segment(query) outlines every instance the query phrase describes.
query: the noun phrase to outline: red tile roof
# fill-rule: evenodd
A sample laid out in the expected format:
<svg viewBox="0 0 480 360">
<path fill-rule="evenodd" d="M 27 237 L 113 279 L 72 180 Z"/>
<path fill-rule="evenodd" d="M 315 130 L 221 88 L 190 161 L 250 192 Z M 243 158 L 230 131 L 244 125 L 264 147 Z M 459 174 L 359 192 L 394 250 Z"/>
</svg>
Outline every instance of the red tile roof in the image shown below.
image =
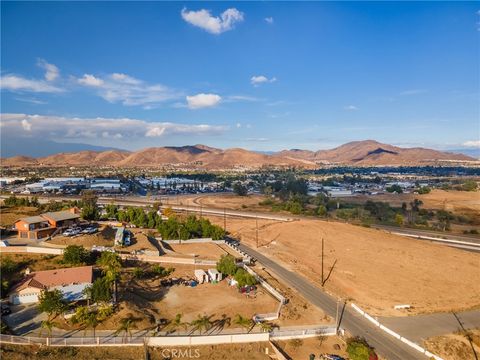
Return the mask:
<svg viewBox="0 0 480 360">
<path fill-rule="evenodd" d="M 33 272 L 31 274 L 27 275 L 25 279 L 13 288 L 11 292 L 17 292 L 26 288 L 31 287 L 41 289 L 45 289 L 57 286 L 85 283 L 91 283 L 93 276 L 93 266 L 82 266 L 84 267 L 67 268 L 43 271 Z"/>
</svg>

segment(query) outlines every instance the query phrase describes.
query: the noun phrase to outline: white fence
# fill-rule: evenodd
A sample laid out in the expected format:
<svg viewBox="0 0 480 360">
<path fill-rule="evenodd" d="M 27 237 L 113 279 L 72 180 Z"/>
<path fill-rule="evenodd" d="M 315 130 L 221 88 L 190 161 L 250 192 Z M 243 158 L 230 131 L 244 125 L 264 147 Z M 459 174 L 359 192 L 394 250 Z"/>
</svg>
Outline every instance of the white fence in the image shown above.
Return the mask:
<svg viewBox="0 0 480 360">
<path fill-rule="evenodd" d="M 430 352 L 424 348 L 413 342 L 403 337 L 399 334 L 381 324 L 374 318 L 368 314 L 356 305 L 353 303 L 351 303 L 351 307 L 357 312 L 367 319 L 373 324 L 378 327 L 385 332 L 401 341 L 411 347 L 422 353 L 428 357 L 437 360 L 443 360 L 442 358 Z"/>
<path fill-rule="evenodd" d="M 24 246 L 10 246 L 6 247 L 0 247 L 0 253 L 34 253 L 43 254 L 62 255 L 63 253 L 63 249 L 61 248 L 50 248 L 44 247 Z"/>
<path fill-rule="evenodd" d="M 305 329 L 277 329 L 271 332 L 251 333 L 240 333 L 209 335 L 176 335 L 149 337 L 108 336 L 104 337 L 36 337 L 20 336 L 0 334 L 0 343 L 5 343 L 19 345 L 72 346 L 141 346 L 145 345 L 152 346 L 182 346 L 203 345 L 226 344 L 260 342 L 267 342 L 271 340 L 282 340 L 307 338 L 319 336 L 332 336 L 336 334 L 336 330 L 335 326 L 318 326 L 320 327 Z"/>
<path fill-rule="evenodd" d="M 196 239 L 178 240 L 160 240 L 168 244 L 186 244 L 205 243 L 212 243 L 210 242 L 219 243 L 223 243 L 223 240 L 214 240 L 211 238 L 194 238 Z"/>
</svg>

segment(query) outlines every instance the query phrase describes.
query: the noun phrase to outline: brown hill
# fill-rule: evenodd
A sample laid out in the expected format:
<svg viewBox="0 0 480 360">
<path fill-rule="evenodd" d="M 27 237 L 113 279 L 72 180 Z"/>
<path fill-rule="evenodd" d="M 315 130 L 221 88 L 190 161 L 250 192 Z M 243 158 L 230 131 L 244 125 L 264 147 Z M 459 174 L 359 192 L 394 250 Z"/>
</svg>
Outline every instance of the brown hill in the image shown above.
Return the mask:
<svg viewBox="0 0 480 360">
<path fill-rule="evenodd" d="M 456 154 L 428 149 L 422 148 L 402 148 L 386 144 L 383 144 L 373 140 L 351 142 L 330 150 L 320 150 L 315 152 L 300 150 L 291 150 L 280 152 L 279 154 L 293 158 L 303 159 L 319 163 L 323 162 L 356 165 L 401 165 L 434 163 L 440 161 L 474 161 L 475 159 L 462 154 Z"/>
<path fill-rule="evenodd" d="M 465 155 L 448 153 L 424 148 L 402 148 L 380 143 L 372 140 L 351 142 L 330 150 L 311 151 L 298 149 L 281 151 L 272 155 L 263 154 L 238 148 L 233 148 L 224 150 L 203 145 L 199 145 L 176 147 L 162 147 L 148 148 L 133 152 L 111 150 L 102 152 L 94 151 L 83 151 L 75 153 L 61 153 L 37 159 L 23 156 L 2 159 L 2 165 L 7 166 L 42 165 L 67 166 L 107 165 L 124 167 L 178 165 L 209 169 L 227 169 L 237 167 L 258 168 L 264 166 L 290 166 L 311 168 L 320 163 L 339 164 L 364 166 L 379 165 L 393 165 L 433 164 L 439 161 L 472 161 L 476 160 Z"/>
</svg>

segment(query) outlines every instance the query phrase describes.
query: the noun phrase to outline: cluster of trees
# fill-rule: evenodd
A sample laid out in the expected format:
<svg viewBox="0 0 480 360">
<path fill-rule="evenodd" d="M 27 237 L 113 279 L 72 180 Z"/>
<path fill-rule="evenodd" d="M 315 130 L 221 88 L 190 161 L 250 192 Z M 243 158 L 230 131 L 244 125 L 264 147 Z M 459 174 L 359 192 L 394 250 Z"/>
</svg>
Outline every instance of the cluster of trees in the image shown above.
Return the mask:
<svg viewBox="0 0 480 360">
<path fill-rule="evenodd" d="M 198 219 L 195 215 L 191 215 L 183 220 L 172 215 L 167 221 L 162 221 L 157 228 L 163 239 L 176 239 L 183 240 L 195 238 L 211 238 L 214 240 L 221 240 L 225 235 L 225 231 L 219 226 L 212 224 L 208 219 L 202 218 Z"/>
<path fill-rule="evenodd" d="M 397 194 L 403 193 L 403 189 L 398 184 L 394 184 L 386 188 L 386 192 L 387 191 L 391 193 L 399 193 Z"/>
<path fill-rule="evenodd" d="M 5 199 L 4 201 L 4 205 L 9 207 L 22 206 L 35 207 L 39 207 L 39 202 L 37 197 L 33 196 L 32 198 L 24 197 L 18 197 L 14 194 Z"/>
<path fill-rule="evenodd" d="M 217 263 L 217 270 L 223 274 L 231 276 L 238 282 L 238 286 L 241 287 L 248 285 L 253 285 L 257 284 L 257 279 L 242 268 L 237 267 L 235 259 L 232 255 L 226 254 L 228 255 L 222 255 L 220 259 Z"/>
<path fill-rule="evenodd" d="M 143 208 L 137 207 L 128 207 L 124 210 L 120 210 L 116 205 L 111 204 L 107 205 L 105 209 L 107 218 L 111 219 L 115 219 L 122 222 L 126 222 L 131 223 L 138 227 L 155 229 L 161 225 L 162 221 L 161 217 L 155 209 L 146 212 Z"/>
<path fill-rule="evenodd" d="M 236 195 L 241 196 L 245 196 L 248 194 L 248 190 L 247 187 L 240 182 L 235 182 L 233 185 L 233 191 Z"/>
</svg>

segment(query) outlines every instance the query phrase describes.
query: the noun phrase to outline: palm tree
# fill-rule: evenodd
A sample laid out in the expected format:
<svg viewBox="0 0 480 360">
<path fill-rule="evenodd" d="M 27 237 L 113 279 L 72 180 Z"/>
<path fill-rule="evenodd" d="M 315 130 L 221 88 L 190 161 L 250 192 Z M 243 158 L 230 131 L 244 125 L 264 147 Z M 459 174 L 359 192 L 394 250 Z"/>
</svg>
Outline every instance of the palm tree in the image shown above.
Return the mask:
<svg viewBox="0 0 480 360">
<path fill-rule="evenodd" d="M 184 328 L 184 330 L 186 330 L 188 326 L 188 323 L 182 321 L 183 314 L 178 313 L 177 315 L 176 313 L 175 319 L 171 321 L 168 325 L 168 328 L 172 330 L 172 332 L 176 331 L 179 328 Z"/>
<path fill-rule="evenodd" d="M 84 322 L 86 328 L 91 327 L 93 330 L 93 337 L 95 337 L 96 333 L 95 335 L 96 328 L 98 325 L 100 321 L 99 322 L 98 316 L 96 312 L 91 312 L 87 317 Z"/>
<path fill-rule="evenodd" d="M 41 328 L 39 334 L 40 336 L 44 329 L 47 331 L 48 337 L 51 337 L 52 330 L 53 326 L 53 322 L 50 320 L 48 319 L 41 322 Z"/>
<path fill-rule="evenodd" d="M 131 317 L 127 318 L 125 318 L 120 321 L 120 324 L 114 334 L 118 334 L 122 332 L 125 332 L 124 339 L 126 339 L 127 335 L 131 337 L 132 335 L 131 330 L 137 327 L 135 323 L 138 320 Z"/>
<path fill-rule="evenodd" d="M 102 267 L 102 271 L 108 280 L 112 281 L 114 286 L 114 293 L 113 300 L 115 304 L 117 300 L 117 282 L 120 272 L 122 266 L 120 257 L 116 253 L 110 252 L 102 252 L 101 257 L 97 260 L 97 264 Z"/>
<path fill-rule="evenodd" d="M 236 314 L 234 321 L 235 324 L 240 326 L 247 330 L 248 333 L 254 325 L 254 323 L 252 319 L 245 317 L 239 314 Z"/>
<path fill-rule="evenodd" d="M 270 332 L 274 329 L 273 328 L 272 324 L 271 324 L 267 322 L 260 322 L 259 325 L 262 331 L 265 332 Z"/>
<path fill-rule="evenodd" d="M 198 315 L 196 319 L 189 324 L 194 327 L 194 330 L 199 330 L 200 334 L 202 333 L 202 330 L 208 331 L 212 326 L 212 323 L 210 319 L 213 316 L 208 316 L 204 315 L 202 316 Z"/>
</svg>

